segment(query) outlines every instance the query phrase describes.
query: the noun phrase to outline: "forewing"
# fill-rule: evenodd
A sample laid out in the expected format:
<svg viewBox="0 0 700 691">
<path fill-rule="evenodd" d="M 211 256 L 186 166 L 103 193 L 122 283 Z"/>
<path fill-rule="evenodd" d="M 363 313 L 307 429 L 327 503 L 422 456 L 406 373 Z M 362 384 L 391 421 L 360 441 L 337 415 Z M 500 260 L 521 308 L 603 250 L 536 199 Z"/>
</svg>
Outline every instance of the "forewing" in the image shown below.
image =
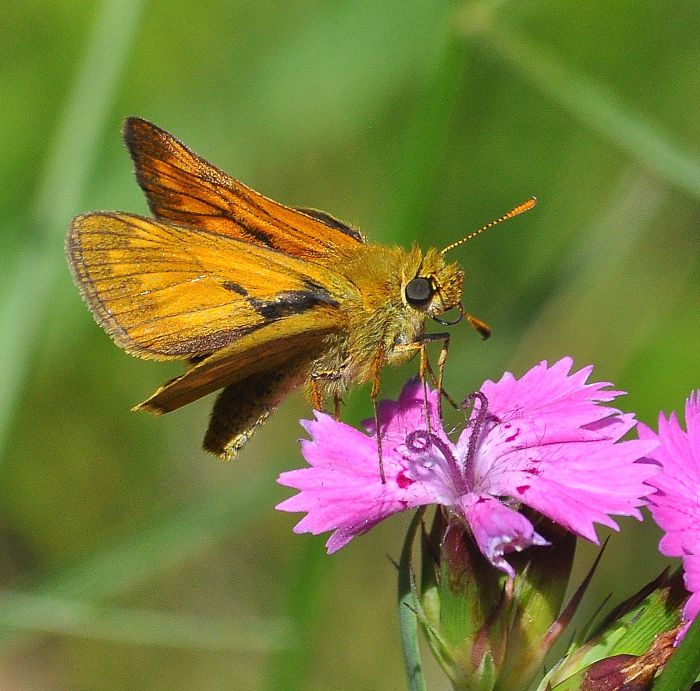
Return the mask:
<svg viewBox="0 0 700 691">
<path fill-rule="evenodd" d="M 345 248 L 350 249 L 363 240 L 359 232 L 323 213 L 289 208 L 261 195 L 204 160 L 167 132 L 142 119 L 128 118 L 124 127 L 124 138 L 134 163 L 138 181 L 147 197 L 151 209 L 157 218 L 202 228 L 217 234 L 270 248 L 299 257 L 321 261 L 337 257 Z"/>
<path fill-rule="evenodd" d="M 194 228 L 187 228 L 128 214 L 96 213 L 77 217 L 72 223 L 66 244 L 72 270 L 85 299 L 97 320 L 123 349 L 141 357 L 159 359 L 203 356 L 222 348 L 271 324 L 281 324 L 290 317 L 306 314 L 310 324 L 318 324 L 320 329 L 339 328 L 338 299 L 353 288 L 339 276 L 317 265 L 275 251 Z"/>
</svg>

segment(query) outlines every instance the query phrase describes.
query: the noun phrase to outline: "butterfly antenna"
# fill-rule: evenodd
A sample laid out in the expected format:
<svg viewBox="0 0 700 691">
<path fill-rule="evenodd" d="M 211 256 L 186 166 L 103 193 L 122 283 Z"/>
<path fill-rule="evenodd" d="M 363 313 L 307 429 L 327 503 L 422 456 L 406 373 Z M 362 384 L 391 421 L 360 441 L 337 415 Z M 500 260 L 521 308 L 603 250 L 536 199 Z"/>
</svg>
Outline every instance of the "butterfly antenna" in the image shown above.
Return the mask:
<svg viewBox="0 0 700 691">
<path fill-rule="evenodd" d="M 442 255 L 453 249 L 476 237 L 486 231 L 503 222 L 521 214 L 533 208 L 537 204 L 537 199 L 533 196 L 527 200 L 500 217 L 488 223 L 477 230 L 473 231 L 465 237 L 449 245 L 440 251 Z"/>
</svg>

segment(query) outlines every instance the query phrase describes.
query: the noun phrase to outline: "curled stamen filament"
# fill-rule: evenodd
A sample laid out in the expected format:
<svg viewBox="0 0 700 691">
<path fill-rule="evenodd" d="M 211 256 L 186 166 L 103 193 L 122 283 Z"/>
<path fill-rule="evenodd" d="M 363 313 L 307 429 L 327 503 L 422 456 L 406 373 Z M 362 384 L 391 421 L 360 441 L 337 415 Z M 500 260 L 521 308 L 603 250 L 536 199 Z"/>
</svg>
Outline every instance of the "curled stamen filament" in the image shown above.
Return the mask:
<svg viewBox="0 0 700 691">
<path fill-rule="evenodd" d="M 470 437 L 466 456 L 464 464 L 464 475 L 467 482 L 473 483 L 473 471 L 474 459 L 483 428 L 489 416 L 488 407 L 488 401 L 485 395 L 481 391 L 476 391 L 467 395 L 462 403 L 462 410 L 466 409 L 470 404 L 474 406 L 476 399 L 481 403 L 475 417 L 469 423 L 472 427 L 472 431 Z"/>
<path fill-rule="evenodd" d="M 424 430 L 418 430 L 410 433 L 406 439 L 406 447 L 411 453 L 422 454 L 428 451 L 431 446 L 435 446 L 445 459 L 450 478 L 457 492 L 464 494 L 469 491 L 469 485 L 461 467 L 458 461 L 447 444 L 435 434 Z"/>
</svg>

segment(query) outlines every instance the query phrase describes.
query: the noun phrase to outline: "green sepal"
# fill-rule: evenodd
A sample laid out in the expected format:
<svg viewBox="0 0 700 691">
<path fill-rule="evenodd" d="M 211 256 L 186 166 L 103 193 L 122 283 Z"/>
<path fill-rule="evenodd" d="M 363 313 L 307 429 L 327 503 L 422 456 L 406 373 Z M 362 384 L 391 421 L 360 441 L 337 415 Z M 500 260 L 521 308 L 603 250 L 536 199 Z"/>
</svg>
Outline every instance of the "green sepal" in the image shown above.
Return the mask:
<svg viewBox="0 0 700 691">
<path fill-rule="evenodd" d="M 435 657 L 456 689 L 492 688 L 496 673 L 495 659 L 503 657 L 503 638 L 501 608 L 503 585 L 503 576 L 485 560 L 462 522 L 449 516 L 441 509 L 437 509 L 430 533 L 423 536 L 421 571 L 422 575 L 420 596 L 424 617 L 421 621 L 427 641 Z"/>
<path fill-rule="evenodd" d="M 575 554 L 576 538 L 559 526 L 543 519 L 535 527 L 551 543 L 549 547 L 532 548 L 509 559 L 518 573 L 512 583 L 512 593 L 509 599 L 509 625 L 506 654 L 499 675 L 499 684 L 502 689 L 526 687 L 526 680 L 535 678 L 543 668 L 545 655 L 567 626 L 570 617 L 558 617 L 566 593 Z"/>
</svg>

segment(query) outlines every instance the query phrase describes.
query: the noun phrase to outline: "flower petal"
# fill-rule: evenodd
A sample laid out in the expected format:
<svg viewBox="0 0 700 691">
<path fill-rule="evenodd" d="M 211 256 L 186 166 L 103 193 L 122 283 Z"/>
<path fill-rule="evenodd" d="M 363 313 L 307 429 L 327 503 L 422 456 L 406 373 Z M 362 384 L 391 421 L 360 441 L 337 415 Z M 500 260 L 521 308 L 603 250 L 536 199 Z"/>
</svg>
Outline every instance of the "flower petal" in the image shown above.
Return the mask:
<svg viewBox="0 0 700 691">
<path fill-rule="evenodd" d="M 316 412 L 314 421 L 304 421 L 303 425 L 312 438 L 302 441 L 302 452 L 310 467 L 282 473 L 278 479 L 280 484 L 298 489 L 299 493 L 280 503 L 276 509 L 307 514 L 295 527 L 295 532 L 308 532 L 318 534 L 328 531 L 335 531 L 327 543 L 328 552 L 332 553 L 348 543 L 354 536 L 365 532 L 385 518 L 402 510 L 432 503 L 444 503 L 452 498 L 443 486 L 442 475 L 434 472 L 401 453 L 406 435 L 400 438 L 401 445 L 397 445 L 397 434 L 382 439 L 382 458 L 385 480 L 383 484 L 380 473 L 376 439 L 324 413 Z"/>
<path fill-rule="evenodd" d="M 657 471 L 647 482 L 658 491 L 649 497 L 649 509 L 655 521 L 666 532 L 659 544 L 660 551 L 667 556 L 682 558 L 686 588 L 691 594 L 684 610 L 684 618 L 688 623 L 696 616 L 700 608 L 700 390 L 692 393 L 686 403 L 686 432 L 682 428 L 675 413 L 671 414 L 668 419 L 660 413 L 658 435 L 645 426 L 640 426 L 639 435 L 642 439 L 658 439 L 659 447 L 650 453 L 650 458 L 656 465 L 649 465 Z M 686 626 L 677 639 L 681 638 Z"/>
<path fill-rule="evenodd" d="M 550 367 L 542 361 L 518 379 L 506 373 L 498 383 L 486 382 L 481 389 L 488 402 L 488 411 L 492 419 L 487 424 L 473 461 L 472 478 L 474 491 L 510 497 L 531 507 L 573 532 L 597 543 L 594 522 L 618 529 L 611 515 L 629 515 L 641 518 L 638 508 L 650 491 L 645 481 L 657 471 L 647 463 L 636 463 L 656 446 L 655 440 L 619 442 L 618 440 L 637 424 L 633 416 L 599 404 L 612 399 L 621 392 L 602 390 L 611 385 L 605 382 L 585 383 L 591 372 L 590 366 L 570 375 L 572 360 L 565 357 Z M 464 452 L 468 447 L 471 429 L 467 428 L 460 438 L 458 448 Z"/>
<path fill-rule="evenodd" d="M 381 400 L 378 405 L 378 412 L 383 440 L 398 445 L 403 444 L 410 433 L 419 430 L 425 430 L 429 428 L 446 440 L 438 411 L 438 392 L 423 384 L 419 378 L 414 377 L 405 384 L 397 401 L 389 400 Z M 371 418 L 363 421 L 362 425 L 373 436 L 376 432 L 375 420 Z M 430 426 L 426 422 L 426 407 L 430 420 Z M 427 407 L 424 402 L 424 392 L 427 392 Z"/>
<path fill-rule="evenodd" d="M 458 505 L 471 530 L 479 549 L 492 564 L 512 578 L 516 575 L 511 565 L 505 560 L 504 555 L 515 551 L 518 552 L 530 546 L 542 546 L 550 544 L 542 536 L 537 533 L 529 520 L 522 514 L 506 506 L 496 499 L 486 494 L 469 493 L 459 498 Z"/>
<path fill-rule="evenodd" d="M 683 618 L 688 623 L 677 639 L 678 642 L 700 610 L 700 554 L 698 554 L 698 545 L 700 545 L 700 533 L 696 530 L 687 538 L 688 546 L 695 550 L 695 553 L 688 553 L 683 558 L 684 580 L 686 589 L 691 594 L 684 607 Z"/>
</svg>

